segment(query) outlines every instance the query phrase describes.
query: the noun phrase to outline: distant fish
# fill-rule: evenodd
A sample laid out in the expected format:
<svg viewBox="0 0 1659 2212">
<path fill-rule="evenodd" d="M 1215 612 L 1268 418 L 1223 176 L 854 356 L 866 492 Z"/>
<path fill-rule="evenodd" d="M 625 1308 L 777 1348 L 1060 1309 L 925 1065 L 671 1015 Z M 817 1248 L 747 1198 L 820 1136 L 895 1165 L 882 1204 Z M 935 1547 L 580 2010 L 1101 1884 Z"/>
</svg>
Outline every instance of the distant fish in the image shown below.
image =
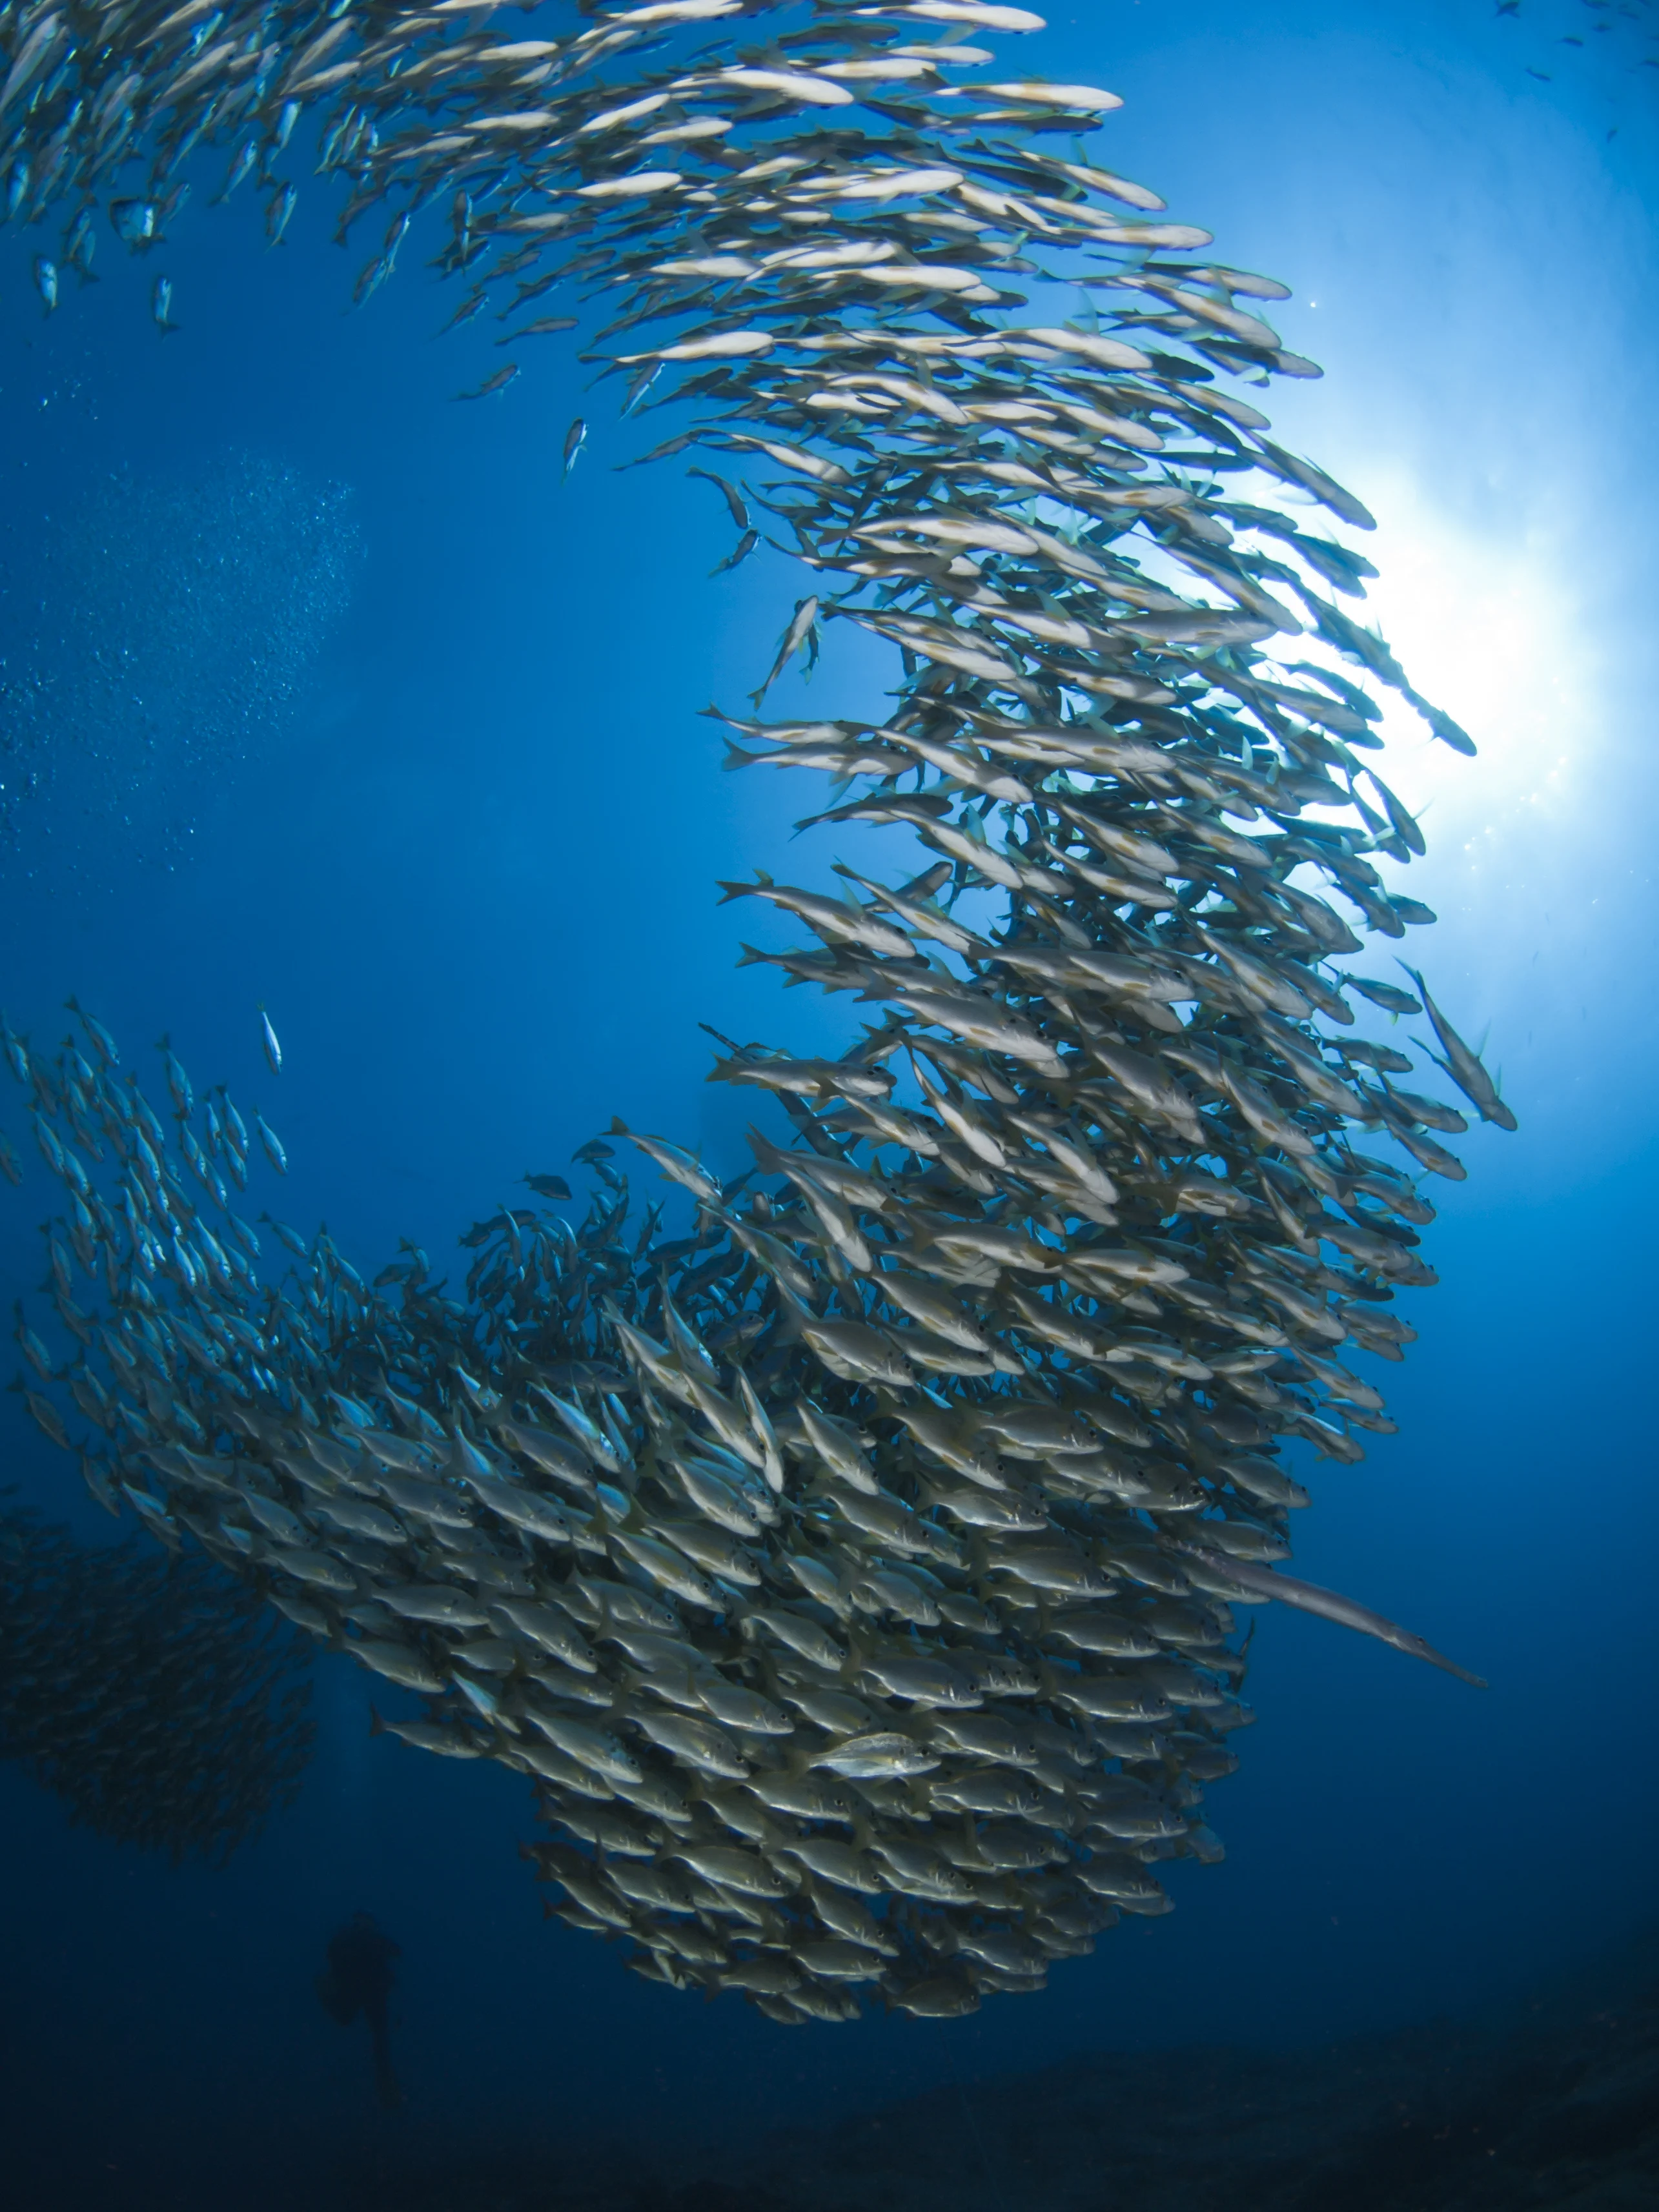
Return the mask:
<svg viewBox="0 0 1659 2212">
<path fill-rule="evenodd" d="M 723 477 L 714 471 L 699 467 L 694 467 L 686 471 L 689 477 L 701 478 L 715 485 L 720 491 L 725 498 L 734 525 L 741 532 L 750 528 L 750 516 L 748 508 L 737 488 Z"/>
<path fill-rule="evenodd" d="M 66 1009 L 77 1016 L 106 1067 L 112 1066 L 118 1061 L 119 1054 L 114 1038 L 104 1024 L 88 1013 L 73 995 L 65 1003 Z"/>
<path fill-rule="evenodd" d="M 566 316 L 555 316 L 539 319 L 514 332 L 505 334 L 495 342 L 497 346 L 507 345 L 529 337 L 563 332 L 576 327 L 578 318 Z"/>
<path fill-rule="evenodd" d="M 194 1101 L 193 1089 L 187 1073 L 171 1048 L 169 1036 L 164 1033 L 156 1048 L 163 1056 L 165 1073 L 175 1114 L 181 1121 L 187 1120 L 193 1111 Z"/>
<path fill-rule="evenodd" d="M 484 306 L 486 295 L 480 290 L 464 297 L 438 335 L 458 327 L 476 316 Z"/>
<path fill-rule="evenodd" d="M 1339 1594 L 1233 1557 L 1177 1540 L 1170 1544 L 1176 1553 L 1199 1560 L 1261 1596 L 1267 1596 L 1366 1634 L 1442 1669 L 1474 1687 L 1489 1687 L 1486 1679 L 1473 1674 L 1445 1657 L 1418 1635 Z"/>
<path fill-rule="evenodd" d="M 283 1064 L 283 1055 L 281 1045 L 262 1001 L 258 1010 L 260 1013 L 262 1030 L 262 1041 L 265 1056 L 273 1074 L 280 1074 Z"/>
<path fill-rule="evenodd" d="M 55 263 L 47 257 L 36 257 L 33 264 L 33 278 L 36 289 L 43 302 L 46 313 L 50 315 L 58 305 L 59 290 L 58 272 Z"/>
<path fill-rule="evenodd" d="M 564 1178 L 549 1174 L 526 1174 L 521 1179 L 525 1184 L 538 1194 L 557 1200 L 568 1200 L 573 1196 L 570 1187 Z"/>
<path fill-rule="evenodd" d="M 805 647 L 808 651 L 809 667 L 817 659 L 817 623 L 819 605 L 817 596 L 810 596 L 798 602 L 792 619 L 782 637 L 773 666 L 762 684 L 750 696 L 757 708 L 795 653 Z"/>
<path fill-rule="evenodd" d="M 1519 1126 L 1511 1109 L 1504 1103 L 1493 1081 L 1478 1057 L 1451 1027 L 1431 999 L 1419 973 L 1407 967 L 1406 970 L 1414 981 L 1445 1057 L 1430 1055 L 1473 1103 L 1482 1119 L 1511 1132 Z"/>
<path fill-rule="evenodd" d="M 148 1545 L 86 1543 L 9 1500 L 0 1510 L 0 1604 L 6 1621 L 7 1664 L 0 1681 L 0 1734 L 9 1759 L 60 1799 L 70 1816 L 115 1842 L 222 1864 L 292 1793 L 311 1752 L 316 1727 L 307 1710 L 308 1644 L 272 1622 L 258 1594 L 199 1552 L 166 1561 Z M 86 1454 L 81 1472 L 95 1502 L 118 1518 L 129 1504 L 172 1550 L 178 1540 L 150 1494 L 112 1481 L 108 1462 Z"/>
<path fill-rule="evenodd" d="M 58 1380 L 57 1372 L 47 1350 L 39 1337 L 27 1325 L 22 1307 L 20 1302 L 15 1307 L 15 1323 L 14 1334 L 20 1348 L 41 1380 L 49 1382 Z"/>
<path fill-rule="evenodd" d="M 1421 1005 L 1412 994 L 1386 983 L 1350 975 L 1340 975 L 1338 979 L 1345 988 L 1354 989 L 1365 998 L 1385 1011 L 1395 1015 L 1412 1016 L 1423 1012 Z"/>
<path fill-rule="evenodd" d="M 180 327 L 171 319 L 173 286 L 171 279 L 166 276 L 158 276 L 152 290 L 151 308 L 152 319 L 163 336 L 173 333 Z"/>
<path fill-rule="evenodd" d="M 253 169 L 258 159 L 259 149 L 258 140 L 249 138 L 234 157 L 224 182 L 211 204 L 219 204 L 228 200 L 239 185 Z"/>
<path fill-rule="evenodd" d="M 641 367 L 631 380 L 620 411 L 624 416 L 635 411 L 661 374 L 663 364 L 658 361 Z"/>
<path fill-rule="evenodd" d="M 253 1118 L 260 1142 L 271 1165 L 278 1173 L 285 1175 L 289 1170 L 284 1147 L 259 1113 L 256 1109 Z"/>
<path fill-rule="evenodd" d="M 587 427 L 584 418 L 577 417 L 571 424 L 567 433 L 563 446 L 562 481 L 567 480 L 586 441 Z"/>
<path fill-rule="evenodd" d="M 91 265 L 96 246 L 92 209 L 83 207 L 78 213 L 67 235 L 64 251 L 64 259 L 76 268 L 84 283 L 94 281 Z"/>
<path fill-rule="evenodd" d="M 470 400 L 485 398 L 505 389 L 520 374 L 519 364 L 509 362 L 489 377 L 476 389 L 453 395 L 458 400 Z"/>
<path fill-rule="evenodd" d="M 266 214 L 266 232 L 269 244 L 274 246 L 282 241 L 292 216 L 297 198 L 297 189 L 290 183 L 283 185 L 269 204 Z"/>
<path fill-rule="evenodd" d="M 137 250 L 155 240 L 158 223 L 158 209 L 153 201 L 134 198 L 113 201 L 109 208 L 110 219 L 120 240 L 131 249 Z"/>
<path fill-rule="evenodd" d="M 756 550 L 760 541 L 760 535 L 757 530 L 751 527 L 747 530 L 732 552 L 708 572 L 711 576 L 726 573 L 742 564 Z"/>
</svg>

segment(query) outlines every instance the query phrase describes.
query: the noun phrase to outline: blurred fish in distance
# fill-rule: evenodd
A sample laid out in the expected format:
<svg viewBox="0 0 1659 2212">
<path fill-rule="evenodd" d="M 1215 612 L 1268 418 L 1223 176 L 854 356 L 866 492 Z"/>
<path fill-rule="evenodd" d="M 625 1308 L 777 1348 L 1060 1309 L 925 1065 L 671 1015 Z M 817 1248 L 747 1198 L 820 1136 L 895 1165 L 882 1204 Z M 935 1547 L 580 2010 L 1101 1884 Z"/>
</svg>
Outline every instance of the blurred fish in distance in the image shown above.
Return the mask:
<svg viewBox="0 0 1659 2212">
<path fill-rule="evenodd" d="M 307 1647 L 264 1613 L 258 1591 L 199 1554 L 160 1557 L 131 1541 L 98 1549 L 13 1504 L 0 1512 L 0 1753 L 64 1802 L 71 1819 L 122 1844 L 222 1866 L 295 1796 L 314 1738 Z M 94 1495 L 114 1513 L 121 1509 L 117 1494 L 94 1473 Z"/>
</svg>

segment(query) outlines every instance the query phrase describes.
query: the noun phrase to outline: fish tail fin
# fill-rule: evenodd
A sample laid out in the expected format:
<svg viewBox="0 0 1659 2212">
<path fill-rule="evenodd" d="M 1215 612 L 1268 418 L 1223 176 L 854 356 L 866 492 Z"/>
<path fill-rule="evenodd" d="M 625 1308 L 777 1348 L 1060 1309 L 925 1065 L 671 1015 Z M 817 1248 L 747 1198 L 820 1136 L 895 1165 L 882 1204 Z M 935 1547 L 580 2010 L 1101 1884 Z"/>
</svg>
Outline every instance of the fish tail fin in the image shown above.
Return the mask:
<svg viewBox="0 0 1659 2212">
<path fill-rule="evenodd" d="M 778 1297 L 778 1317 L 775 1324 L 776 1340 L 780 1346 L 789 1346 L 801 1342 L 805 1322 L 817 1318 L 782 1279 L 774 1274 L 771 1279 Z"/>
<path fill-rule="evenodd" d="M 372 1738 L 387 1732 L 387 1726 L 375 1705 L 371 1702 L 369 1708 L 370 1718 L 369 1732 Z"/>
</svg>

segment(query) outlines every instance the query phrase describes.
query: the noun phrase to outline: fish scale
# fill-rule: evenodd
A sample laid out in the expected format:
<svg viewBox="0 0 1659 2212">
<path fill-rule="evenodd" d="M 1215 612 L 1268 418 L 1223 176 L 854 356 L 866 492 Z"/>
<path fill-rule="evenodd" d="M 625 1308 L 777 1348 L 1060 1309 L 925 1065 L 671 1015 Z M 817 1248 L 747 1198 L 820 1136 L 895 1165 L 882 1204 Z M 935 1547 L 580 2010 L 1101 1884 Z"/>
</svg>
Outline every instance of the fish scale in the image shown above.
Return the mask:
<svg viewBox="0 0 1659 2212">
<path fill-rule="evenodd" d="M 225 1188 L 198 1164 L 222 1151 L 243 1185 L 247 1138 L 168 1064 L 176 1140 L 131 1088 L 104 1085 L 98 1110 L 131 1176 L 80 1159 L 74 1067 L 10 1048 L 50 1169 L 83 1204 L 50 1255 L 67 1316 L 76 1260 L 108 1290 L 112 1335 L 80 1339 L 56 1393 L 111 1414 L 83 1462 L 94 1497 L 198 1540 L 301 1625 L 410 1682 L 449 1684 L 465 1637 L 489 1626 L 491 1690 L 438 1688 L 408 1741 L 528 1771 L 563 1846 L 542 1856 L 573 1922 L 634 1939 L 641 1967 L 678 1985 L 739 1989 L 775 2021 L 857 2016 L 856 1989 L 925 2017 L 950 2017 L 1089 1947 L 1116 1912 L 1168 1910 L 1132 1838 L 1206 1861 L 1219 1850 L 1185 1814 L 1245 1720 L 1228 1604 L 1274 1595 L 1449 1665 L 1380 1615 L 1269 1571 L 1303 1492 L 1278 1466 L 1282 1436 L 1351 1460 L 1382 1404 L 1330 1356 L 1346 1340 L 1395 1358 L 1415 1333 L 1380 1308 L 1430 1275 L 1355 1193 L 1418 1220 L 1413 1171 L 1464 1172 L 1424 1131 L 1462 1125 L 1443 1103 L 1340 1081 L 1311 1018 L 1354 1018 L 1322 956 L 1361 941 L 1291 871 L 1320 871 L 1365 928 L 1397 937 L 1428 912 L 1382 888 L 1353 779 L 1376 711 L 1342 676 L 1300 663 L 1291 686 L 1262 648 L 1296 617 L 1266 576 L 1460 750 L 1469 742 L 1322 589 L 1361 595 L 1369 568 L 1270 505 L 1279 484 L 1365 528 L 1353 495 L 1277 445 L 1217 375 L 1316 373 L 1232 299 L 1283 296 L 1270 279 L 1174 258 L 1212 242 L 1139 184 L 1042 151 L 1045 119 L 1090 130 L 1113 96 L 1088 87 L 953 80 L 994 57 L 957 43 L 885 52 L 932 22 L 1015 33 L 1038 18 L 966 0 L 809 32 L 759 64 L 704 0 L 667 0 L 552 40 L 495 46 L 441 13 L 223 12 L 210 44 L 155 0 L 61 58 L 27 15 L 0 23 L 0 156 L 26 220 L 63 191 L 118 193 L 130 163 L 174 164 L 198 139 L 280 155 L 303 112 L 362 212 L 385 200 L 392 223 L 357 295 L 387 281 L 416 198 L 453 200 L 443 270 L 482 269 L 457 318 L 568 282 L 605 296 L 630 409 L 697 395 L 714 411 L 662 448 L 750 469 L 742 493 L 709 467 L 740 530 L 755 507 L 785 530 L 816 580 L 783 629 L 771 676 L 848 617 L 898 646 L 905 681 L 884 725 L 732 724 L 769 763 L 810 763 L 826 744 L 857 793 L 831 817 L 909 825 L 943 857 L 921 879 L 857 908 L 757 884 L 820 935 L 818 950 L 754 956 L 863 999 L 870 1039 L 840 1061 L 727 1044 L 717 1078 L 774 1090 L 798 1135 L 738 1196 L 662 1139 L 637 1141 L 701 1209 L 690 1243 L 636 1232 L 611 1146 L 583 1147 L 599 1187 L 580 1227 L 522 1208 L 475 1230 L 464 1304 L 415 1255 L 368 1286 L 320 1236 L 273 1299 L 255 1269 L 201 1265 Z M 1006 326 L 1030 235 L 1086 266 L 1102 301 L 1092 328 Z M 217 1486 L 343 1533 L 247 1557 L 191 1509 Z M 1419 983 L 1451 1079 L 1500 1127 L 1514 1115 Z M 662 1832 L 647 1870 L 601 1878 L 605 1835 Z M 410 1406 L 491 1510 L 487 1528 L 408 1429 Z M 158 206 L 128 194 L 116 232 L 135 251 L 157 240 Z M 1351 1126 L 1380 1127 L 1412 1159 L 1404 1171 L 1354 1153 Z M 1422 849 L 1416 827 L 1376 779 L 1394 858 Z M 993 894 L 995 921 L 969 933 L 947 912 L 964 890 Z M 1158 517 L 1158 578 L 1138 565 L 1139 517 Z M 639 1673 L 651 1636 L 697 1663 Z M 61 1442 L 60 1398 L 29 1392 L 29 1411 Z M 1353 1041 L 1345 1057 L 1392 1072 L 1394 1048 Z M 896 1104 L 908 1067 L 937 1119 Z M 719 1940 L 659 1917 L 695 1903 Z M 1352 803 L 1353 827 L 1301 820 Z"/>
</svg>

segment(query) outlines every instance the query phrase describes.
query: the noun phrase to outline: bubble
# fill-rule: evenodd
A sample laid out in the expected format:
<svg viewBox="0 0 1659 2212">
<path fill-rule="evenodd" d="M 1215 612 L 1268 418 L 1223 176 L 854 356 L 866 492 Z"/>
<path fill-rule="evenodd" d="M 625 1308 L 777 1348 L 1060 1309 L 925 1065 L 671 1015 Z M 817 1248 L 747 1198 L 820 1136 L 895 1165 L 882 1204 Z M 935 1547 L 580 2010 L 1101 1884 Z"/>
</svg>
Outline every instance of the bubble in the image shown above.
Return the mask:
<svg viewBox="0 0 1659 2212">
<path fill-rule="evenodd" d="M 113 844 L 144 868 L 175 867 L 190 848 L 203 793 L 222 793 L 237 773 L 280 744 L 348 605 L 362 555 L 352 491 L 267 458 L 232 451 L 187 478 L 114 473 L 64 509 L 13 527 L 0 551 L 0 836 L 17 858 L 38 864 L 57 846 L 76 875 L 104 871 Z"/>
</svg>

